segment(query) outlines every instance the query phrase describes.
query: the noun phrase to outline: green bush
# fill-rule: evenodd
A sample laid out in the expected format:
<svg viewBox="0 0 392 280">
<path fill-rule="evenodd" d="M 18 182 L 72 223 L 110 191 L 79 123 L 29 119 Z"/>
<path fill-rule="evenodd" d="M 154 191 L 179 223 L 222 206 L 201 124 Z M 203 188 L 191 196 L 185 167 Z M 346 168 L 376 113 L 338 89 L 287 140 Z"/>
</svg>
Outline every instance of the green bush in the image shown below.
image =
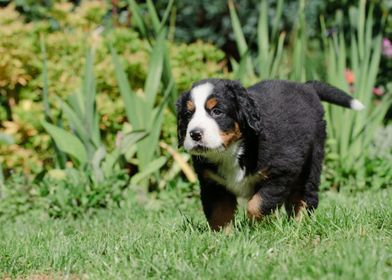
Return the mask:
<svg viewBox="0 0 392 280">
<path fill-rule="evenodd" d="M 51 217 L 64 217 L 69 216 L 76 217 L 85 214 L 92 214 L 96 209 L 103 208 L 107 208 L 120 207 L 125 198 L 125 193 L 129 178 L 123 171 L 115 171 L 111 174 L 101 181 L 92 180 L 93 174 L 83 172 L 73 169 L 68 169 L 64 170 L 52 170 L 45 179 L 37 184 L 39 195 L 43 200 L 43 205 Z"/>
<path fill-rule="evenodd" d="M 0 71 L 0 121 L 12 119 L 12 108 L 19 100 L 19 92 L 33 79 L 38 75 L 37 61 L 35 58 L 33 43 L 34 39 L 31 35 L 34 28 L 32 24 L 26 24 L 21 20 L 19 15 L 14 9 L 14 5 L 10 5 L 0 11 Z"/>
<path fill-rule="evenodd" d="M 383 120 L 392 103 L 391 92 L 376 100 L 372 92 L 375 87 L 381 56 L 381 32 L 373 34 L 374 20 L 374 4 L 366 4 L 365 0 L 360 1 L 358 8 L 354 7 L 350 9 L 351 36 L 348 44 L 342 32 L 327 36 L 326 25 L 322 17 L 323 32 L 320 38 L 323 43 L 324 51 L 321 55 L 324 68 L 323 72 L 317 71 L 319 60 L 311 59 L 312 47 L 309 40 L 309 35 L 305 32 L 307 26 L 304 18 L 305 0 L 299 0 L 298 18 L 294 25 L 293 32 L 291 36 L 291 44 L 283 49 L 282 34 L 278 40 L 268 27 L 268 2 L 264 0 L 260 2 L 257 39 L 258 45 L 257 53 L 253 54 L 249 52 L 249 47 L 235 9 L 233 2 L 229 2 L 233 28 L 238 48 L 241 54 L 240 61 L 233 63 L 236 76 L 247 84 L 259 79 L 274 78 L 283 78 L 303 82 L 307 80 L 314 80 L 321 79 L 352 94 L 366 106 L 362 112 L 355 112 L 325 103 L 328 136 L 329 138 L 325 177 L 330 185 L 338 187 L 349 181 L 354 181 L 358 189 L 373 185 L 373 180 L 368 178 L 377 178 L 376 186 L 387 186 L 390 182 L 390 176 L 385 175 L 392 172 L 392 166 L 385 164 L 386 160 L 372 159 L 369 155 L 369 147 L 374 139 L 375 130 L 383 125 Z M 344 21 L 341 13 L 337 13 L 338 22 L 342 25 Z M 354 79 L 345 77 L 349 72 Z M 272 30 L 278 30 L 277 26 L 273 25 Z M 280 0 L 278 6 L 282 6 L 282 0 Z M 272 22 L 280 22 L 277 18 Z"/>
<path fill-rule="evenodd" d="M 347 42 L 342 33 L 334 34 L 332 38 L 326 39 L 324 45 L 325 49 L 326 81 L 350 93 L 364 104 L 365 108 L 360 112 L 354 112 L 331 105 L 326 105 L 326 116 L 329 137 L 334 140 L 331 146 L 331 151 L 335 156 L 335 160 L 331 162 L 337 171 L 333 184 L 344 184 L 345 179 L 355 180 L 358 188 L 373 185 L 368 178 L 371 173 L 380 180 L 387 179 L 383 174 L 375 174 L 366 171 L 373 165 L 370 156 L 370 147 L 374 139 L 376 129 L 382 127 L 384 118 L 388 109 L 392 104 L 392 98 L 391 93 L 387 94 L 378 103 L 373 93 L 376 83 L 381 55 L 381 47 L 382 33 L 373 34 L 373 4 L 366 5 L 366 1 L 362 0 L 358 8 L 350 9 L 351 39 Z M 346 79 L 344 73 L 351 73 L 353 79 Z M 385 181 L 377 184 L 385 186 L 391 182 Z M 370 168 L 376 171 L 381 169 Z"/>
<path fill-rule="evenodd" d="M 138 92 L 143 88 L 147 75 L 150 45 L 133 30 L 126 27 L 106 28 L 102 34 L 93 33 L 102 24 L 102 17 L 110 6 L 101 1 L 83 1 L 77 8 L 68 3 L 55 3 L 48 11 L 51 18 L 56 20 L 58 28 L 52 29 L 53 20 L 41 20 L 26 24 L 23 17 L 19 16 L 11 4 L 6 8 L 0 8 L 0 34 L 6 34 L 6 37 L 0 36 L 0 52 L 8 52 L 5 60 L 0 61 L 1 103 L 7 104 L 9 96 L 13 96 L 11 121 L 6 121 L 7 116 L 6 105 L 0 111 L 0 131 L 12 136 L 15 140 L 14 145 L 0 146 L 0 160 L 7 176 L 12 171 L 22 171 L 27 174 L 36 173 L 53 166 L 52 153 L 49 148 L 49 138 L 45 133 L 37 116 L 42 115 L 44 109 L 42 103 L 42 58 L 40 48 L 40 37 L 42 33 L 46 44 L 48 75 L 48 92 L 52 115 L 57 116 L 60 110 L 56 97 L 66 98 L 80 87 L 80 79 L 84 66 L 84 57 L 89 45 L 93 45 L 95 49 L 95 59 L 94 68 L 96 79 L 97 107 L 100 123 L 99 129 L 103 140 L 110 150 L 114 148 L 115 136 L 126 121 L 125 108 L 120 95 L 108 46 L 111 42 L 119 55 L 128 79 L 134 90 Z M 188 45 L 171 42 L 168 47 L 177 88 L 183 92 L 192 82 L 206 76 L 221 76 L 226 70 L 222 66 L 223 52 L 210 44 L 200 42 Z M 164 114 L 172 119 L 173 112 L 165 110 Z M 164 141 L 172 145 L 174 137 Z M 188 65 L 195 65 L 191 69 Z"/>
<path fill-rule="evenodd" d="M 25 176 L 16 174 L 12 175 L 8 181 L 3 185 L 0 184 L 0 220 L 5 219 L 14 218 L 27 212 L 37 212 L 43 215 L 48 215 L 55 218 L 64 217 L 77 217 L 81 215 L 89 215 L 94 214 L 97 209 L 106 208 L 120 207 L 124 202 L 126 195 L 126 187 L 130 178 L 122 171 L 116 171 L 102 181 L 94 181 L 92 174 L 74 169 L 59 170 L 53 169 L 42 178 L 32 181 L 28 180 Z"/>
<path fill-rule="evenodd" d="M 348 83 L 343 79 L 347 64 L 359 80 L 354 85 L 368 109 L 365 115 L 370 120 L 366 123 L 363 116 L 349 111 L 342 115 L 339 107 L 336 112 L 326 109 L 330 125 L 327 157 L 324 177 L 329 185 L 344 185 L 345 180 L 357 180 L 358 170 L 362 172 L 360 182 L 370 186 L 372 178 L 380 178 L 376 187 L 384 187 L 389 180 L 390 168 L 385 158 L 372 156 L 368 148 L 373 142 L 373 132 L 381 125 L 390 92 L 383 97 L 373 98 L 371 92 L 375 79 L 379 56 L 371 54 L 377 50 L 377 40 L 373 40 L 370 30 L 380 22 L 381 17 L 367 23 L 368 27 L 360 32 L 352 33 L 350 41 L 341 32 L 353 23 L 341 22 L 342 16 L 348 11 L 354 17 L 363 14 L 363 0 L 360 11 L 354 7 L 347 11 L 339 12 L 336 17 L 321 25 L 323 31 L 316 41 L 312 39 L 307 13 L 322 2 L 296 1 L 259 1 L 249 8 L 249 3 L 230 2 L 230 10 L 226 2 L 213 3 L 205 17 L 220 13 L 220 9 L 225 9 L 225 16 L 222 20 L 237 43 L 240 56 L 238 61 L 231 60 L 234 72 L 228 72 L 224 53 L 211 44 L 197 41 L 191 44 L 181 44 L 167 40 L 175 29 L 179 31 L 183 26 L 174 27 L 175 11 L 187 1 L 154 5 L 151 0 L 142 5 L 132 0 L 118 2 L 124 8 L 127 4 L 132 12 L 132 28 L 123 27 L 114 20 L 110 23 L 107 12 L 111 9 L 111 3 L 103 1 L 81 1 L 81 5 L 73 5 L 66 1 L 54 1 L 44 8 L 46 16 L 38 16 L 33 23 L 27 23 L 30 19 L 18 16 L 12 4 L 0 11 L 0 40 L 0 54 L 6 54 L 0 64 L 0 101 L 5 109 L 0 110 L 0 132 L 13 137 L 14 143 L 0 146 L 0 164 L 8 176 L 13 173 L 38 174 L 54 167 L 58 162 L 54 159 L 49 137 L 40 123 L 45 113 L 51 116 L 50 123 L 67 131 L 81 142 L 89 160 L 79 165 L 78 156 L 63 145 L 67 161 L 62 166 L 77 167 L 89 174 L 95 173 L 93 166 L 94 156 L 101 145 L 107 151 L 115 151 L 118 137 L 138 128 L 149 130 L 151 142 L 130 148 L 125 162 L 115 168 L 115 173 L 125 166 L 130 169 L 130 173 L 141 171 L 130 183 L 141 182 L 144 175 L 153 173 L 153 181 L 161 188 L 178 174 L 180 168 L 173 163 L 173 152 L 166 148 L 176 145 L 176 132 L 173 105 L 177 94 L 187 89 L 194 81 L 209 77 L 239 78 L 247 85 L 259 79 L 280 78 L 302 81 L 313 79 L 325 80 L 349 91 Z M 64 105 L 65 101 L 74 110 L 78 109 L 70 101 L 82 86 L 81 77 L 85 66 L 83 58 L 90 45 L 94 48 L 95 54 L 94 68 L 96 92 L 94 118 L 96 126 L 90 138 L 83 136 Z M 44 70 L 40 47 L 41 37 L 46 42 L 47 78 L 48 86 L 44 88 Z M 355 65 L 355 47 L 368 51 Z M 135 122 L 134 111 L 143 114 L 143 124 Z M 347 159 L 347 142 L 356 151 L 351 158 Z M 167 162 L 161 172 L 152 171 L 151 162 L 155 168 Z M 125 101 L 130 94 L 139 105 L 132 109 L 135 103 Z M 191 11 L 177 10 L 179 23 L 182 15 Z M 159 115 L 158 122 L 151 122 L 153 113 Z M 194 7 L 204 6 L 208 3 L 189 3 Z M 203 31 L 197 30 L 193 33 L 203 38 Z M 114 50 L 118 54 L 117 62 L 113 64 Z M 47 92 L 48 100 L 43 100 L 42 91 Z M 93 140 L 98 134 L 100 141 L 92 145 Z M 160 41 L 161 32 L 166 32 L 164 41 Z M 162 71 L 152 72 L 157 64 Z M 80 120 L 90 117 L 80 113 Z M 332 28 L 340 21 L 341 25 L 336 30 Z M 98 168 L 104 168 L 103 161 L 98 164 Z M 156 52 L 162 52 L 163 57 L 157 56 Z M 364 16 L 357 17 L 365 22 Z M 169 85 L 174 81 L 173 90 Z M 94 181 L 96 177 L 88 179 Z"/>
</svg>

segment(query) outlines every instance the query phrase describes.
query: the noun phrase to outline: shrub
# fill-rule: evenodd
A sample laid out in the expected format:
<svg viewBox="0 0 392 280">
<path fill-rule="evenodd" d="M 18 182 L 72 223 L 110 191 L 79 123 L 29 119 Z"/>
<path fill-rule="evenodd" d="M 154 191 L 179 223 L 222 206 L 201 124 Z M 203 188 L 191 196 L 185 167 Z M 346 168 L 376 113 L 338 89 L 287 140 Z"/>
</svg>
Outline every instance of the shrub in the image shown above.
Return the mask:
<svg viewBox="0 0 392 280">
<path fill-rule="evenodd" d="M 12 107 L 19 101 L 19 91 L 38 75 L 38 71 L 34 54 L 34 50 L 33 43 L 34 39 L 31 35 L 33 28 L 33 24 L 25 24 L 20 20 L 19 15 L 14 9 L 14 5 L 12 5 L 0 10 L 0 55 L 1 59 L 0 64 L 0 104 L 2 109 L 0 109 L 0 121 L 8 120 L 12 120 Z"/>
<path fill-rule="evenodd" d="M 0 220 L 14 218 L 28 212 L 35 212 L 57 218 L 64 217 L 77 217 L 83 215 L 89 215 L 94 214 L 97 209 L 120 207 L 124 202 L 126 195 L 126 187 L 130 178 L 122 171 L 116 171 L 111 174 L 102 181 L 94 181 L 92 174 L 74 169 L 58 170 L 54 169 L 38 180 L 31 181 L 23 175 L 15 174 L 10 177 L 3 186 L 0 183 Z"/>
<path fill-rule="evenodd" d="M 287 47 L 282 50 L 282 40 L 273 39 L 267 24 L 267 16 L 268 8 L 267 1 L 261 1 L 258 25 L 258 50 L 256 54 L 251 54 L 233 4 L 229 1 L 233 28 L 241 57 L 239 63 L 233 62 L 236 75 L 246 84 L 250 83 L 257 76 L 262 79 L 269 77 L 288 78 L 303 82 L 307 80 L 322 79 L 348 92 L 365 104 L 365 109 L 361 112 L 355 112 L 332 105 L 325 104 L 328 133 L 328 151 L 326 161 L 327 167 L 324 177 L 334 186 L 344 185 L 347 180 L 353 181 L 358 188 L 373 184 L 366 176 L 378 178 L 377 186 L 384 186 L 388 184 L 389 176 L 385 176 L 387 172 L 392 172 L 391 168 L 384 164 L 384 160 L 372 159 L 369 155 L 369 148 L 374 138 L 375 130 L 383 125 L 383 120 L 392 102 L 391 94 L 385 95 L 380 101 L 374 98 L 372 91 L 375 87 L 381 53 L 381 33 L 373 35 L 373 17 L 374 7 L 371 3 L 367 8 L 365 0 L 360 1 L 359 8 L 350 8 L 350 21 L 352 25 L 350 44 L 347 44 L 343 33 L 335 33 L 328 37 L 325 22 L 321 21 L 323 28 L 322 39 L 325 50 L 322 55 L 325 67 L 325 73 L 316 71 L 318 62 L 310 59 L 311 47 L 306 32 L 306 23 L 303 17 L 303 11 L 305 7 L 305 1 L 301 0 L 298 13 L 298 19 L 294 26 L 291 41 L 292 48 Z M 286 62 L 288 70 L 286 76 L 284 68 L 280 68 L 281 61 Z M 351 81 L 345 80 L 348 72 L 355 79 Z M 338 12 L 337 17 L 343 25 L 342 14 Z M 254 55 L 255 59 L 250 58 Z"/>
<path fill-rule="evenodd" d="M 73 169 L 68 169 L 64 170 L 51 170 L 46 177 L 46 178 L 37 184 L 39 195 L 43 200 L 44 209 L 48 211 L 49 215 L 55 217 L 64 217 L 69 216 L 76 217 L 85 214 L 93 214 L 96 209 L 103 208 L 107 208 L 120 207 L 125 198 L 125 193 L 129 178 L 123 171 L 115 171 L 103 180 L 98 181 L 93 179 L 94 175 L 87 172 L 83 172 Z"/>
<path fill-rule="evenodd" d="M 8 34 L 6 30 L 13 30 L 5 40 L 0 36 L 0 53 L 2 45 L 10 54 L 10 59 L 2 60 L 0 66 L 13 71 L 0 71 L 0 81 L 7 83 L 0 89 L 2 98 L 6 96 L 15 96 L 15 101 L 12 105 L 12 121 L 6 123 L 7 110 L 0 111 L 1 123 L 0 127 L 1 131 L 13 136 L 15 140 L 14 145 L 0 146 L 0 161 L 3 165 L 5 173 L 9 176 L 11 169 L 15 172 L 36 173 L 53 165 L 52 157 L 48 138 L 37 116 L 43 111 L 42 98 L 42 60 L 40 48 L 40 34 L 44 34 L 46 44 L 48 75 L 48 92 L 52 115 L 57 116 L 60 110 L 56 97 L 65 99 L 79 88 L 84 65 L 83 59 L 89 44 L 93 44 L 95 49 L 95 58 L 94 68 L 96 79 L 97 101 L 97 110 L 100 122 L 99 128 L 102 140 L 109 149 L 115 148 L 115 136 L 126 121 L 125 109 L 118 88 L 108 44 L 112 43 L 119 55 L 128 80 L 136 92 L 142 89 L 146 80 L 149 57 L 149 44 L 132 29 L 122 27 L 108 28 L 99 36 L 95 36 L 93 41 L 90 40 L 92 31 L 97 29 L 102 22 L 102 18 L 109 6 L 101 1 L 84 1 L 77 7 L 64 3 L 54 3 L 53 7 L 48 9 L 51 20 L 42 20 L 26 24 L 23 17 L 14 12 L 12 5 L 0 10 L 0 34 Z M 186 90 L 192 82 L 206 74 L 210 76 L 219 76 L 225 71 L 220 64 L 224 54 L 212 45 L 200 42 L 189 45 L 172 43 L 168 44 L 174 76 L 177 81 L 176 85 L 180 91 Z M 163 114 L 172 116 L 173 112 L 165 110 Z M 9 81 L 23 81 L 23 84 L 13 84 Z M 175 139 L 171 138 L 164 142 L 172 144 Z M 20 71 L 15 68 L 12 61 L 16 61 Z M 191 63 L 197 70 L 189 69 Z M 57 28 L 52 27 L 55 18 Z M 16 77 L 3 76 L 12 74 Z M 23 51 L 23 56 L 18 54 Z"/>
<path fill-rule="evenodd" d="M 365 110 L 356 113 L 331 105 L 326 105 L 326 117 L 329 137 L 334 140 L 330 151 L 337 156 L 335 161 L 331 162 L 337 171 L 337 176 L 334 183 L 344 183 L 343 178 L 351 177 L 355 180 L 358 187 L 362 187 L 366 185 L 367 168 L 370 164 L 369 148 L 374 138 L 376 129 L 382 126 L 385 115 L 392 102 L 392 95 L 385 95 L 380 102 L 376 102 L 372 92 L 375 87 L 381 55 L 381 44 L 382 34 L 372 34 L 373 21 L 373 6 L 366 7 L 366 1 L 361 1 L 358 9 L 352 7 L 350 20 L 352 27 L 351 39 L 348 47 L 342 33 L 334 34 L 332 38 L 325 40 L 326 81 L 351 93 L 365 105 Z M 351 78 L 345 77 L 345 73 L 350 73 Z M 385 181 L 382 185 L 389 183 Z"/>
</svg>

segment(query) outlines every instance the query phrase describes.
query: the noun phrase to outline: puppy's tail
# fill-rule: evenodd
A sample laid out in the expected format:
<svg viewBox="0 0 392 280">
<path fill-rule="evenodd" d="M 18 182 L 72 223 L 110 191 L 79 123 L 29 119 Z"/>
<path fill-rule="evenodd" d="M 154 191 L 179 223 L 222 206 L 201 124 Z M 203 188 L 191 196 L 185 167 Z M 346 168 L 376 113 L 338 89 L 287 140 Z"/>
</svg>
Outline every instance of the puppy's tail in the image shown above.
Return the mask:
<svg viewBox="0 0 392 280">
<path fill-rule="evenodd" d="M 337 88 L 325 83 L 318 81 L 309 81 L 305 83 L 312 87 L 317 93 L 320 99 L 324 101 L 344 107 L 359 111 L 363 109 L 364 105 L 358 100 L 353 98 L 345 92 Z"/>
</svg>

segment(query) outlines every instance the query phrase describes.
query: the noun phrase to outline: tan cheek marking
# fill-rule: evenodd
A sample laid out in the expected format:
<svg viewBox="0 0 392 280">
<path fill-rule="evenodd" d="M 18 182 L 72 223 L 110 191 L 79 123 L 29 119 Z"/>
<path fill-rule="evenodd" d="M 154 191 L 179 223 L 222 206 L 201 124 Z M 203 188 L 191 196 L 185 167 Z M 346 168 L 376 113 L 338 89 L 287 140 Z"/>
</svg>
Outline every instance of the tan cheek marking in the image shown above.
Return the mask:
<svg viewBox="0 0 392 280">
<path fill-rule="evenodd" d="M 254 220 L 258 220 L 261 218 L 262 218 L 261 208 L 262 204 L 262 198 L 260 194 L 258 193 L 256 193 L 249 201 L 247 207 L 247 214 L 249 219 Z"/>
<path fill-rule="evenodd" d="M 218 102 L 216 98 L 214 97 L 209 99 L 208 99 L 206 103 L 206 107 L 209 111 L 210 110 L 216 106 Z"/>
<path fill-rule="evenodd" d="M 195 106 L 193 102 L 193 101 L 188 100 L 186 106 L 187 104 L 187 109 L 192 112 L 195 110 Z"/>
<path fill-rule="evenodd" d="M 241 138 L 242 135 L 239 127 L 238 123 L 235 123 L 235 127 L 234 130 L 225 132 L 220 132 L 220 136 L 222 140 L 224 146 L 227 147 L 234 142 Z"/>
</svg>

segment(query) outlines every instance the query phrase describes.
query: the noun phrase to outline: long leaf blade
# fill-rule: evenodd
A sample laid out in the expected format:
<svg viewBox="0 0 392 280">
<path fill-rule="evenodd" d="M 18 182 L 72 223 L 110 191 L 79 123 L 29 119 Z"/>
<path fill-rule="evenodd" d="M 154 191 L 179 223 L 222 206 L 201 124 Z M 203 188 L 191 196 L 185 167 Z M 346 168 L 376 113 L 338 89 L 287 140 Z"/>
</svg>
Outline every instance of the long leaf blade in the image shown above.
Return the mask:
<svg viewBox="0 0 392 280">
<path fill-rule="evenodd" d="M 115 72 L 120 92 L 121 95 L 124 101 L 125 108 L 127 116 L 129 121 L 132 125 L 134 129 L 143 129 L 143 118 L 144 102 L 142 102 L 141 97 L 137 96 L 135 92 L 132 90 L 124 70 L 122 66 L 119 58 L 116 52 L 112 46 L 110 49 L 111 50 L 112 58 L 115 68 Z"/>
<path fill-rule="evenodd" d="M 151 56 L 149 65 L 149 69 L 146 81 L 144 90 L 146 98 L 146 101 L 148 105 L 146 112 L 148 115 L 155 102 L 156 97 L 159 87 L 163 70 L 164 52 L 165 36 L 165 32 L 161 32 L 151 52 Z"/>
<path fill-rule="evenodd" d="M 80 165 L 84 165 L 87 160 L 87 154 L 85 149 L 81 141 L 75 136 L 69 132 L 61 128 L 55 126 L 45 121 L 42 121 L 42 124 L 45 129 L 50 135 L 54 140 L 58 147 L 64 152 L 74 157 L 79 161 Z"/>
<path fill-rule="evenodd" d="M 132 185 L 136 185 L 143 180 L 146 179 L 147 176 L 157 171 L 166 163 L 167 159 L 164 157 L 160 157 L 156 159 L 148 164 L 143 170 L 132 177 L 131 182 Z"/>
</svg>

